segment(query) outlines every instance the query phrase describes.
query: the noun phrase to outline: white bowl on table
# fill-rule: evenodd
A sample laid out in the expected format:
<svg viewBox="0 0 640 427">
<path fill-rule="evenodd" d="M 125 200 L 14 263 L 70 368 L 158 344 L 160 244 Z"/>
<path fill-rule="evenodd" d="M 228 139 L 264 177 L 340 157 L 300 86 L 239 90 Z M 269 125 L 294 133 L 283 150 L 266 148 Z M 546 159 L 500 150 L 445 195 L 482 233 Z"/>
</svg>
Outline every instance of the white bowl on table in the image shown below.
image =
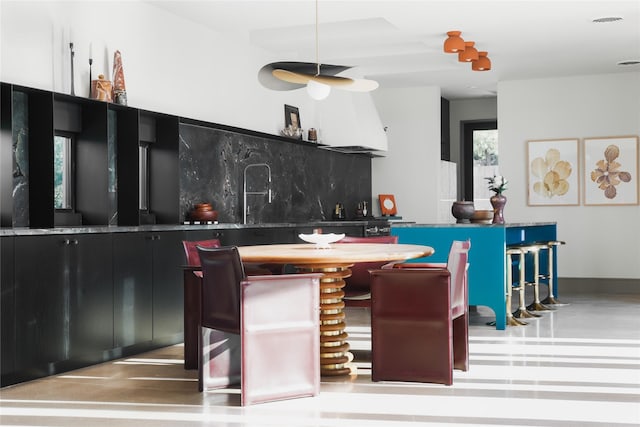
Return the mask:
<svg viewBox="0 0 640 427">
<path fill-rule="evenodd" d="M 300 239 L 306 242 L 315 244 L 317 248 L 322 249 L 327 249 L 331 248 L 330 244 L 339 241 L 345 237 L 345 233 L 339 234 L 330 233 L 326 234 L 321 234 L 300 234 L 298 235 Z"/>
</svg>

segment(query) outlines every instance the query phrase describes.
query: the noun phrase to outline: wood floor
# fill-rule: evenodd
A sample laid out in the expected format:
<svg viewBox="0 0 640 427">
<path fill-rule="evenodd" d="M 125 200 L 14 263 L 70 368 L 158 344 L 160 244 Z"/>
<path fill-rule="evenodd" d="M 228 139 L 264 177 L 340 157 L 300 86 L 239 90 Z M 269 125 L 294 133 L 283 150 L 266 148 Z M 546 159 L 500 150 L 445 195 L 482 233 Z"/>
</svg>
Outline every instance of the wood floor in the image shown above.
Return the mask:
<svg viewBox="0 0 640 427">
<path fill-rule="evenodd" d="M 245 407 L 240 407 L 238 389 L 234 388 L 203 394 L 197 392 L 196 372 L 183 370 L 182 349 L 179 345 L 0 390 L 0 425 L 33 426 L 222 426 L 229 427 L 252 426 L 360 426 L 364 427 L 427 426 L 640 426 L 640 296 L 625 294 L 598 294 L 562 295 L 570 303 L 523 327 L 512 327 L 500 332 L 486 325 L 491 313 L 480 308 L 471 318 L 471 369 L 467 372 L 454 372 L 454 386 L 396 382 L 374 383 L 370 381 L 368 310 L 360 308 L 347 310 L 350 339 L 355 355 L 356 374 L 342 379 L 323 379 L 320 396 Z"/>
</svg>

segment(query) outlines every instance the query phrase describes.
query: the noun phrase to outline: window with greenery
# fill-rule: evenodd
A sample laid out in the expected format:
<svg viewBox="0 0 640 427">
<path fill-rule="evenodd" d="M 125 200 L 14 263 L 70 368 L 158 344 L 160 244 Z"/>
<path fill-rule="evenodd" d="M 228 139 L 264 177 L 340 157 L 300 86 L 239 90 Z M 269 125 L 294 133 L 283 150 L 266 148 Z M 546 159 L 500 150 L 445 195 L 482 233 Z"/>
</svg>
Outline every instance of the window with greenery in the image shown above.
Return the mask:
<svg viewBox="0 0 640 427">
<path fill-rule="evenodd" d="M 493 195 L 487 187 L 487 181 L 483 178 L 493 176 L 499 173 L 498 138 L 498 129 L 490 129 L 486 130 L 473 130 L 473 172 L 474 194 L 473 200 L 477 202 L 486 201 Z"/>
<path fill-rule="evenodd" d="M 54 208 L 60 210 L 69 210 L 73 209 L 73 159 L 72 155 L 73 151 L 73 140 L 72 136 L 66 135 L 54 135 Z"/>
</svg>

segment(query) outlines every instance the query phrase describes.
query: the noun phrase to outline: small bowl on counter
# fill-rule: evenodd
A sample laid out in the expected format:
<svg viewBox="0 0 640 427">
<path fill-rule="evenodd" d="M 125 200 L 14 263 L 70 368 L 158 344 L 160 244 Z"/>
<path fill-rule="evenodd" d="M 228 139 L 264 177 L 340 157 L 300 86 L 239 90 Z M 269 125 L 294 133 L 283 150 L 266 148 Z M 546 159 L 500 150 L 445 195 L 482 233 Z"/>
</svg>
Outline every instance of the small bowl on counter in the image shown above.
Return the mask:
<svg viewBox="0 0 640 427">
<path fill-rule="evenodd" d="M 487 224 L 491 224 L 492 223 L 493 215 L 493 211 L 491 210 L 476 210 L 471 218 L 471 223 Z"/>
</svg>

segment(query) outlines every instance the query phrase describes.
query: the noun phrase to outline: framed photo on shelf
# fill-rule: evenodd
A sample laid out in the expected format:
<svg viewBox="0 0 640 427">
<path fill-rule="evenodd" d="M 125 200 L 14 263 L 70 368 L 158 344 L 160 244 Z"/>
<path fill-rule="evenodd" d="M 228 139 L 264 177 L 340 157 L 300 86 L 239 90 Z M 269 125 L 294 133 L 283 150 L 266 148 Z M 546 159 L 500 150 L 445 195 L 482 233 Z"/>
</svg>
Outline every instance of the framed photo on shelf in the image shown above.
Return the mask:
<svg viewBox="0 0 640 427">
<path fill-rule="evenodd" d="M 379 200 L 381 212 L 382 216 L 395 216 L 397 213 L 397 206 L 395 200 L 394 195 L 388 194 L 379 194 Z"/>
<path fill-rule="evenodd" d="M 528 191 L 527 205 L 532 206 L 558 206 L 579 205 L 580 200 L 579 181 L 579 141 L 577 137 L 568 139 L 536 140 L 527 141 L 527 150 Z"/>
<path fill-rule="evenodd" d="M 584 146 L 583 150 L 584 156 L 583 166 L 584 170 L 584 205 L 637 205 L 639 200 L 638 189 L 638 136 L 584 138 Z"/>
<path fill-rule="evenodd" d="M 285 114 L 285 127 L 291 126 L 295 128 L 301 128 L 301 124 L 299 112 L 299 109 L 296 107 L 284 104 Z"/>
</svg>

